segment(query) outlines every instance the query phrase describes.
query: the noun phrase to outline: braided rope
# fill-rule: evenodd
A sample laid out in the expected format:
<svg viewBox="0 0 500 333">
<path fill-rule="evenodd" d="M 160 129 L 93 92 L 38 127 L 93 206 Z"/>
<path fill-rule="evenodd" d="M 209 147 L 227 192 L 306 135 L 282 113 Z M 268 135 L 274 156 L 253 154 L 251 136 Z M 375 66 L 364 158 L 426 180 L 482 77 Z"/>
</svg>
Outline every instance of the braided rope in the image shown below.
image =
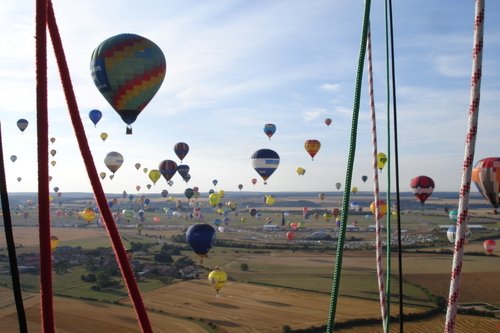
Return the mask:
<svg viewBox="0 0 500 333">
<path fill-rule="evenodd" d="M 351 128 L 349 154 L 346 169 L 345 185 L 343 194 L 341 220 L 336 250 L 336 260 L 333 275 L 333 281 L 332 285 L 330 306 L 326 332 L 331 333 L 334 325 L 337 301 L 339 293 L 339 288 L 345 238 L 350 196 L 350 191 L 352 179 L 352 174 L 355 154 L 357 129 L 359 115 L 361 88 L 364 62 L 366 51 L 366 44 L 371 2 L 371 0 L 365 0 L 365 4 L 361 37 L 361 43 L 359 51 L 357 72 L 356 76 L 355 91 Z"/>
<path fill-rule="evenodd" d="M 379 189 L 379 182 L 377 160 L 377 137 L 376 118 L 374 98 L 373 79 L 372 60 L 371 37 L 370 28 L 367 35 L 368 80 L 369 98 L 372 129 L 373 173 L 374 190 L 375 214 L 376 254 L 376 266 L 380 305 L 384 331 L 386 330 L 386 307 L 385 286 L 383 277 L 382 258 L 382 245 L 380 215 L 380 207 L 378 203 L 380 202 Z"/>
<path fill-rule="evenodd" d="M 475 5 L 474 38 L 472 56 L 472 69 L 469 112 L 467 132 L 465 142 L 465 151 L 459 197 L 457 228 L 451 277 L 446 320 L 444 331 L 446 333 L 453 333 L 455 328 L 455 322 L 460 289 L 461 275 L 464 251 L 465 237 L 468 219 L 468 209 L 470 193 L 470 187 L 474 156 L 478 120 L 480 96 L 480 89 L 482 69 L 483 32 L 484 22 L 484 0 L 476 0 Z"/>
</svg>

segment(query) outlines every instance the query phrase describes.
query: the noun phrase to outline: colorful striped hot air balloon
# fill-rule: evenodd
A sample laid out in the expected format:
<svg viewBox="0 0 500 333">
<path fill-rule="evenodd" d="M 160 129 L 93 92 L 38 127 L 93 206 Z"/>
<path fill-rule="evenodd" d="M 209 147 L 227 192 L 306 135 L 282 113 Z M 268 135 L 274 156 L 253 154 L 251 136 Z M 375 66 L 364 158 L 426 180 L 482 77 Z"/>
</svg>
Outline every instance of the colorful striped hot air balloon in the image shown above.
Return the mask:
<svg viewBox="0 0 500 333">
<path fill-rule="evenodd" d="M 474 168 L 472 172 L 472 180 L 477 186 L 478 190 L 487 201 L 491 203 L 494 208 L 496 214 L 496 210 L 500 205 L 500 157 L 489 157 L 479 161 Z"/>
<path fill-rule="evenodd" d="M 264 133 L 268 136 L 269 140 L 270 140 L 272 136 L 273 136 L 276 131 L 276 126 L 273 124 L 265 124 L 263 129 Z"/>
<path fill-rule="evenodd" d="M 104 97 L 127 125 L 127 134 L 132 134 L 131 125 L 140 113 L 152 99 L 159 89 L 164 79 L 166 72 L 166 61 L 162 50 L 152 41 L 136 34 L 120 34 L 104 40 L 92 53 L 90 66 L 92 77 L 96 86 Z"/>
</svg>

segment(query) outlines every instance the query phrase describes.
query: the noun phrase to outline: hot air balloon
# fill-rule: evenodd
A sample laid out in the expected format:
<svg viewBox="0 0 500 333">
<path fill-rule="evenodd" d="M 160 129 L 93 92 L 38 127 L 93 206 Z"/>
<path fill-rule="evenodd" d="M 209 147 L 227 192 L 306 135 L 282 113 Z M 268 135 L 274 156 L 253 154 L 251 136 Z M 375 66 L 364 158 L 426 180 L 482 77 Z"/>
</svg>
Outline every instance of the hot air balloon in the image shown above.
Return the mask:
<svg viewBox="0 0 500 333">
<path fill-rule="evenodd" d="M 324 200 L 325 196 L 325 193 L 321 192 L 323 193 L 319 193 L 318 196 L 320 199 L 320 200 Z"/>
<path fill-rule="evenodd" d="M 148 175 L 150 179 L 153 183 L 154 185 L 160 179 L 161 175 L 160 171 L 156 169 L 151 169 L 153 170 L 150 170 Z"/>
<path fill-rule="evenodd" d="M 167 197 L 169 192 L 167 192 L 169 191 L 165 189 L 161 191 L 161 195 L 164 199 L 165 198 Z"/>
<path fill-rule="evenodd" d="M 447 237 L 450 242 L 450 243 L 455 244 L 455 240 L 457 231 L 457 228 L 454 224 L 452 227 L 451 225 L 447 231 Z M 472 234 L 468 227 L 466 227 L 465 238 L 465 243 L 467 243 L 470 241 Z"/>
<path fill-rule="evenodd" d="M 148 168 L 143 168 L 143 172 L 146 173 L 148 172 Z"/>
<path fill-rule="evenodd" d="M 89 112 L 89 117 L 92 122 L 94 125 L 95 127 L 98 122 L 99 122 L 102 117 L 102 112 L 98 110 L 94 109 Z"/>
<path fill-rule="evenodd" d="M 29 123 L 28 122 L 26 119 L 19 119 L 17 122 L 17 126 L 21 132 L 24 132 L 26 128 L 27 128 Z"/>
<path fill-rule="evenodd" d="M 53 160 L 50 162 L 53 167 L 55 166 L 57 162 L 54 160 Z"/>
<path fill-rule="evenodd" d="M 260 149 L 255 152 L 251 157 L 252 159 L 252 163 L 253 167 L 258 174 L 263 178 L 265 184 L 267 184 L 267 179 L 272 175 L 279 165 L 280 159 L 279 155 L 274 151 L 270 149 Z"/>
<path fill-rule="evenodd" d="M 220 291 L 223 287 L 227 279 L 227 274 L 223 271 L 217 266 L 214 270 L 209 273 L 208 278 L 216 292 L 216 297 L 220 296 Z"/>
<path fill-rule="evenodd" d="M 377 156 L 377 167 L 381 172 L 384 167 L 387 161 L 387 157 L 385 153 L 378 153 Z"/>
<path fill-rule="evenodd" d="M 243 187 L 243 185 L 241 184 L 239 184 L 238 187 L 239 190 L 241 191 Z"/>
<path fill-rule="evenodd" d="M 305 174 L 306 170 L 304 168 L 300 167 L 299 166 L 296 170 L 296 171 L 299 176 L 303 176 Z"/>
<path fill-rule="evenodd" d="M 213 181 L 212 179 L 212 183 L 215 187 L 218 183 L 218 180 L 214 179 Z"/>
<path fill-rule="evenodd" d="M 364 183 L 367 181 L 368 177 L 369 176 L 363 175 L 361 178 Z"/>
<path fill-rule="evenodd" d="M 104 40 L 93 52 L 90 65 L 92 77 L 96 86 L 104 97 L 127 125 L 127 134 L 132 134 L 131 125 L 140 113 L 152 99 L 159 89 L 164 79 L 166 72 L 166 62 L 163 52 L 155 43 L 141 36 L 133 34 L 120 34 Z"/>
<path fill-rule="evenodd" d="M 341 183 L 336 183 L 336 189 L 339 190 L 340 190 L 341 186 Z"/>
<path fill-rule="evenodd" d="M 106 173 L 105 172 L 101 172 L 99 175 L 101 179 L 105 179 L 106 175 Z"/>
<path fill-rule="evenodd" d="M 268 136 L 269 140 L 270 140 L 272 136 L 273 136 L 276 131 L 276 126 L 273 124 L 265 124 L 263 129 L 265 134 Z"/>
<path fill-rule="evenodd" d="M 183 179 L 189 174 L 190 168 L 188 165 L 184 164 L 177 166 L 177 171 L 181 176 Z"/>
<path fill-rule="evenodd" d="M 269 206 L 272 206 L 275 202 L 275 198 L 271 195 L 265 195 L 265 204 Z"/>
<path fill-rule="evenodd" d="M 378 207 L 378 216 L 379 218 L 383 217 L 386 214 L 387 210 L 387 205 L 385 201 L 383 200 L 379 200 L 377 205 Z M 373 215 L 374 214 L 375 216 L 376 212 L 376 205 L 374 200 L 370 205 L 370 209 Z"/>
<path fill-rule="evenodd" d="M 194 192 L 191 188 L 187 188 L 186 190 L 185 188 L 184 194 L 189 201 L 193 196 L 194 194 Z"/>
<path fill-rule="evenodd" d="M 187 229 L 186 234 L 186 240 L 193 250 L 200 258 L 201 263 L 204 257 L 206 257 L 211 248 L 214 244 L 216 239 L 216 231 L 211 225 L 202 223 L 204 224 L 196 224 L 192 225 Z"/>
<path fill-rule="evenodd" d="M 255 178 L 254 177 L 251 181 L 251 182 L 254 186 L 257 182 L 257 179 Z"/>
<path fill-rule="evenodd" d="M 119 152 L 112 151 L 107 154 L 104 160 L 104 163 L 113 174 L 120 168 L 123 163 L 124 160 L 122 154 L 118 153 Z"/>
<path fill-rule="evenodd" d="M 21 177 L 17 177 L 17 181 L 20 182 L 21 182 L 22 178 Z"/>
<path fill-rule="evenodd" d="M 208 198 L 209 202 L 210 205 L 215 207 L 216 206 L 218 205 L 220 201 L 220 197 L 219 194 L 214 192 L 215 193 L 211 193 Z"/>
<path fill-rule="evenodd" d="M 100 138 L 104 141 L 108 138 L 108 134 L 106 132 L 102 132 L 100 135 Z"/>
<path fill-rule="evenodd" d="M 141 188 L 141 186 L 139 185 L 137 185 L 136 188 L 137 191 L 139 192 Z"/>
<path fill-rule="evenodd" d="M 428 198 L 432 195 L 435 186 L 434 182 L 430 177 L 426 176 L 417 176 L 411 180 L 410 185 L 415 196 L 421 203 L 423 205 Z"/>
<path fill-rule="evenodd" d="M 53 143 L 57 140 L 53 137 L 51 137 L 50 140 L 51 143 Z"/>
<path fill-rule="evenodd" d="M 17 160 L 17 156 L 16 155 L 12 155 L 11 157 L 10 155 L 10 159 L 13 163 L 14 162 Z"/>
<path fill-rule="evenodd" d="M 332 122 L 332 119 L 328 118 L 326 118 L 325 121 L 324 121 L 327 126 L 330 126 Z"/>
<path fill-rule="evenodd" d="M 54 157 L 56 155 L 57 151 L 55 149 L 51 149 L 53 150 L 50 150 L 50 155 Z"/>
<path fill-rule="evenodd" d="M 135 167 L 138 171 L 141 166 L 141 163 L 135 163 L 134 167 Z"/>
<path fill-rule="evenodd" d="M 52 252 L 54 252 L 56 249 L 60 241 L 58 237 L 56 236 L 51 236 L 50 239 L 50 247 Z"/>
<path fill-rule="evenodd" d="M 494 251 L 496 247 L 496 243 L 495 240 L 491 239 L 490 239 L 483 241 L 483 246 L 486 251 L 490 254 Z"/>
<path fill-rule="evenodd" d="M 487 201 L 490 202 L 494 209 L 495 214 L 497 213 L 497 209 L 500 205 L 500 157 L 490 157 L 481 160 L 477 163 L 472 172 L 472 181 L 475 183 L 478 190 Z"/>
<path fill-rule="evenodd" d="M 81 211 L 79 216 L 89 223 L 91 223 L 94 219 L 96 215 L 95 211 L 92 209 L 88 207 Z"/>
<path fill-rule="evenodd" d="M 352 187 L 351 192 L 354 194 L 358 192 L 358 188 L 356 187 Z"/>
<path fill-rule="evenodd" d="M 167 181 L 168 182 L 175 174 L 177 170 L 177 163 L 171 160 L 165 160 L 159 163 L 159 170 L 162 175 Z"/>
<path fill-rule="evenodd" d="M 177 156 L 180 160 L 182 164 L 182 162 L 184 158 L 188 153 L 189 151 L 189 147 L 187 143 L 181 142 L 179 142 L 174 145 L 174 151 Z"/>
<path fill-rule="evenodd" d="M 450 210 L 448 214 L 449 218 L 456 223 L 458 219 L 458 211 L 456 210 Z"/>
<path fill-rule="evenodd" d="M 313 160 L 315 156 L 318 152 L 321 146 L 321 144 L 318 140 L 310 139 L 312 140 L 307 140 L 304 145 L 306 151 L 308 152 L 312 159 Z"/>
<path fill-rule="evenodd" d="M 295 231 L 288 231 L 285 236 L 286 236 L 287 240 L 290 242 L 292 242 L 295 238 L 296 234 Z"/>
</svg>

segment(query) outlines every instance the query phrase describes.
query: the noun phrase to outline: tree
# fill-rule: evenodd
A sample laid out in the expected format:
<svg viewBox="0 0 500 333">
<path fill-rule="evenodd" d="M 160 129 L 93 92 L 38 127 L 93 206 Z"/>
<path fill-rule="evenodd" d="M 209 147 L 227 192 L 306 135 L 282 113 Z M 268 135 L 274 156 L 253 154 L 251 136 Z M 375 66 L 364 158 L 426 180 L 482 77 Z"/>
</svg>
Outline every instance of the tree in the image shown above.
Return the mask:
<svg viewBox="0 0 500 333">
<path fill-rule="evenodd" d="M 240 265 L 240 269 L 243 271 L 248 271 L 249 269 L 249 265 L 245 263 L 241 263 Z"/>
</svg>

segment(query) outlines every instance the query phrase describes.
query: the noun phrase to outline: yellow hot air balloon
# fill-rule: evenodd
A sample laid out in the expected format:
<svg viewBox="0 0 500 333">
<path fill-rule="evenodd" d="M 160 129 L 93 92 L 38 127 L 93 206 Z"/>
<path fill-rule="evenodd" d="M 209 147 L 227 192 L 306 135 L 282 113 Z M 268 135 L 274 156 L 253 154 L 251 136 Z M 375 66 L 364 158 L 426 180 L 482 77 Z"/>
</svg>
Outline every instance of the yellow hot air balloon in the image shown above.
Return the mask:
<svg viewBox="0 0 500 333">
<path fill-rule="evenodd" d="M 265 195 L 265 202 L 268 206 L 272 206 L 275 202 L 275 198 L 271 195 Z"/>
<path fill-rule="evenodd" d="M 352 187 L 351 192 L 353 193 L 357 193 L 358 192 L 358 188 L 356 187 Z"/>
<path fill-rule="evenodd" d="M 377 156 L 377 167 L 381 172 L 384 167 L 387 161 L 387 157 L 386 154 L 382 153 L 378 153 Z"/>
<path fill-rule="evenodd" d="M 304 168 L 300 167 L 299 166 L 296 170 L 297 174 L 301 176 L 303 176 L 305 174 L 306 170 Z"/>
<path fill-rule="evenodd" d="M 52 253 L 54 251 L 55 251 L 59 243 L 59 240 L 57 236 L 51 236 L 50 241 L 50 245 Z"/>
<path fill-rule="evenodd" d="M 80 213 L 81 218 L 82 218 L 89 223 L 91 223 L 94 219 L 96 215 L 95 211 L 89 207 L 87 207 L 81 212 Z"/>
<path fill-rule="evenodd" d="M 220 198 L 224 198 L 225 195 L 225 191 L 223 190 L 219 190 L 218 193 Z"/>
<path fill-rule="evenodd" d="M 220 195 L 217 193 L 212 193 L 211 195 L 210 193 L 208 200 L 209 198 L 209 204 L 212 206 L 217 206 L 220 201 Z"/>
<path fill-rule="evenodd" d="M 216 292 L 216 296 L 220 296 L 220 291 L 223 287 L 227 280 L 227 274 L 218 267 L 215 267 L 215 269 L 209 273 L 208 278 Z"/>
<path fill-rule="evenodd" d="M 161 172 L 159 170 L 155 169 L 149 171 L 149 177 L 153 184 L 157 184 L 156 183 L 161 177 Z"/>
<path fill-rule="evenodd" d="M 108 138 L 108 134 L 106 132 L 102 132 L 100 135 L 100 138 L 104 141 Z"/>
<path fill-rule="evenodd" d="M 383 200 L 379 200 L 378 203 L 378 208 L 379 212 L 378 216 L 379 218 L 384 216 L 387 212 L 387 205 L 385 201 Z M 375 211 L 376 207 L 375 202 L 374 200 L 370 205 L 370 209 L 373 215 L 374 214 L 375 216 Z"/>
</svg>

